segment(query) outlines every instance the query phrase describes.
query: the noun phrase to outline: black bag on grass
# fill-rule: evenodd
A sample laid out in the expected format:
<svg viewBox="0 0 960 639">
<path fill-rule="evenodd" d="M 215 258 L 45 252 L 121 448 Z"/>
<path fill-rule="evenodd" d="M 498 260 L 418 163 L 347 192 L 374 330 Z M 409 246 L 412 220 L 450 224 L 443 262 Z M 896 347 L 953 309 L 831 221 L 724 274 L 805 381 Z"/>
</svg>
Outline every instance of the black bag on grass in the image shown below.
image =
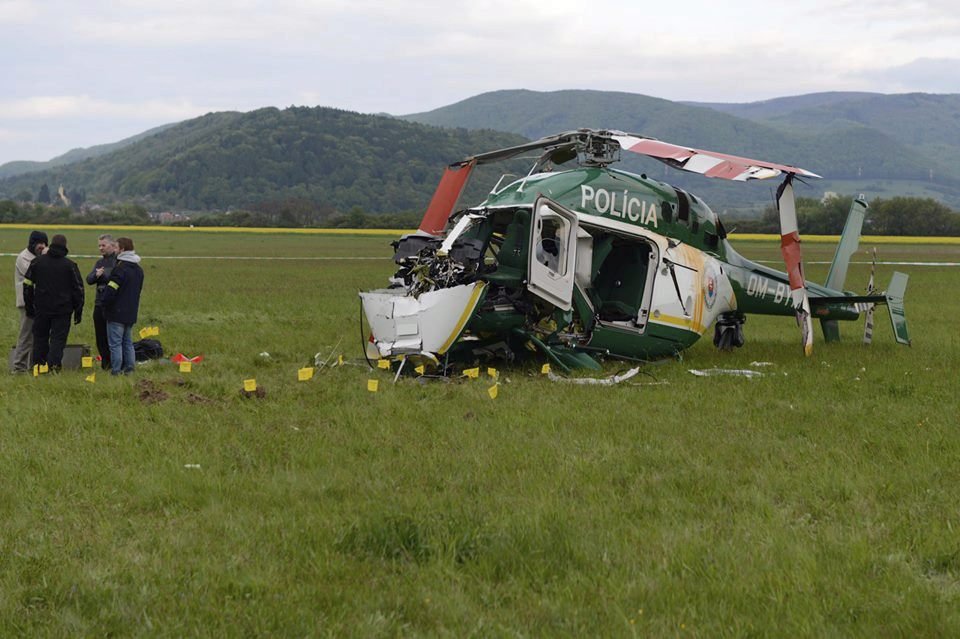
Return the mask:
<svg viewBox="0 0 960 639">
<path fill-rule="evenodd" d="M 147 361 L 153 359 L 159 359 L 163 357 L 163 349 L 161 344 L 158 340 L 152 339 L 144 339 L 133 343 L 136 361 Z"/>
</svg>

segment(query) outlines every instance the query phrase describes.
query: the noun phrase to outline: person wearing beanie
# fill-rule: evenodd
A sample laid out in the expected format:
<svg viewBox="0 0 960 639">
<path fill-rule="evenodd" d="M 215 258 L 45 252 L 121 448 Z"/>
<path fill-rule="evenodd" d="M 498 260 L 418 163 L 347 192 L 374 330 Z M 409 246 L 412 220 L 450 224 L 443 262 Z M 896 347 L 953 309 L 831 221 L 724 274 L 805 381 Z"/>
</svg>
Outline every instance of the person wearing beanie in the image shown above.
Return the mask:
<svg viewBox="0 0 960 639">
<path fill-rule="evenodd" d="M 16 304 L 20 314 L 20 330 L 11 365 L 11 373 L 27 373 L 30 369 L 33 344 L 33 319 L 26 314 L 23 288 L 24 278 L 33 260 L 47 248 L 48 239 L 46 233 L 39 231 L 32 231 L 29 236 L 27 247 L 20 252 L 16 259 L 14 281 Z"/>
<path fill-rule="evenodd" d="M 24 278 L 24 301 L 27 315 L 33 318 L 33 365 L 48 364 L 52 371 L 59 371 L 62 364 L 63 352 L 69 334 L 71 313 L 75 324 L 80 324 L 84 303 L 84 285 L 78 266 L 68 258 L 67 242 L 64 235 L 53 235 L 48 250 L 32 262 Z"/>
<path fill-rule="evenodd" d="M 140 265 L 141 259 L 134 250 L 134 245 L 131 238 L 117 238 L 118 252 L 116 265 L 111 274 L 102 298 L 103 312 L 107 322 L 107 334 L 111 356 L 111 375 L 131 374 L 135 368 L 135 353 L 132 340 L 132 327 L 137 321 L 140 298 L 144 280 L 144 274 Z"/>
</svg>

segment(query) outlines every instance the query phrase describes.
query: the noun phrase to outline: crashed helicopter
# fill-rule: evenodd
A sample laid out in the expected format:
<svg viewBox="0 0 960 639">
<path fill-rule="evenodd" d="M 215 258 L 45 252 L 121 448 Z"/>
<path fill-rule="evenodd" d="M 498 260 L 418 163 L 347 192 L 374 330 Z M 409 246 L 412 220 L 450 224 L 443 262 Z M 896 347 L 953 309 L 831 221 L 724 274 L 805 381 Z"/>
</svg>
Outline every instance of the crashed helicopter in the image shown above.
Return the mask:
<svg viewBox="0 0 960 639">
<path fill-rule="evenodd" d="M 371 357 L 446 367 L 489 357 L 512 359 L 519 353 L 538 351 L 561 369 L 599 368 L 598 358 L 650 359 L 674 355 L 695 343 L 713 325 L 715 345 L 723 350 L 742 346 L 747 313 L 795 316 L 805 354 L 812 353 L 812 318 L 819 318 L 826 341 L 839 340 L 838 322 L 872 314 L 875 304 L 887 305 L 897 343 L 909 344 L 903 301 L 908 276 L 895 272 L 886 292 L 860 295 L 842 290 L 851 256 L 856 252 L 867 205 L 862 197 L 854 201 L 824 286 L 804 279 L 793 187 L 794 179 L 820 177 L 806 169 L 680 146 L 626 132 L 582 129 L 467 158 L 448 166 L 417 231 L 394 242 L 396 271 L 387 288 L 359 293 L 371 333 L 366 349 Z M 612 168 L 623 150 L 655 158 L 674 168 L 738 182 L 784 176 L 777 192 L 785 273 L 745 259 L 732 247 L 720 219 L 699 197 L 649 177 Z M 473 170 L 480 165 L 512 158 L 539 151 L 529 173 L 504 185 L 505 175 L 480 205 L 458 210 L 456 205 Z"/>
</svg>

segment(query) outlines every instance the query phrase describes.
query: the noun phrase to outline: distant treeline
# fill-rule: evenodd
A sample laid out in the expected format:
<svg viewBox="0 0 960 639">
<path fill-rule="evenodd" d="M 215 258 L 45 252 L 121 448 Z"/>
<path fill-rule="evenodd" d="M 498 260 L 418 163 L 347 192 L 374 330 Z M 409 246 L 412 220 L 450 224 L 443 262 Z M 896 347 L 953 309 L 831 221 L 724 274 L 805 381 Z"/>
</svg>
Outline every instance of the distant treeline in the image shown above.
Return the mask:
<svg viewBox="0 0 960 639">
<path fill-rule="evenodd" d="M 907 236 L 960 236 L 960 215 L 945 205 L 931 198 L 895 197 L 888 199 L 877 198 L 869 203 L 863 233 L 874 235 Z M 853 198 L 848 196 L 838 196 L 820 200 L 809 198 L 797 198 L 798 227 L 801 233 L 810 234 L 836 235 L 842 232 Z M 779 216 L 775 206 L 769 205 L 760 219 L 742 220 L 725 220 L 726 227 L 742 233 L 780 233 Z"/>
<path fill-rule="evenodd" d="M 423 216 L 423 212 L 416 212 L 373 214 L 363 211 L 360 207 L 353 207 L 349 212 L 343 213 L 329 207 L 318 207 L 309 201 L 300 199 L 264 202 L 249 210 L 240 210 L 203 214 L 189 220 L 178 220 L 172 225 L 183 226 L 195 225 L 223 227 L 331 228 L 361 228 L 402 229 L 417 228 Z"/>
<path fill-rule="evenodd" d="M 305 228 L 383 228 L 404 229 L 417 227 L 423 214 L 416 211 L 392 214 L 372 214 L 355 207 L 348 212 L 341 212 L 328 207 L 320 207 L 304 199 L 292 199 L 263 202 L 250 210 L 208 213 L 173 222 L 166 225 L 187 226 Z M 889 199 L 876 199 L 870 203 L 864 227 L 864 234 L 900 236 L 960 236 L 960 214 L 931 198 L 896 197 Z M 161 225 L 142 205 L 128 204 L 79 212 L 72 208 L 0 200 L 0 223 L 72 224 L 87 225 Z M 839 196 L 820 201 L 812 198 L 797 198 L 798 228 L 802 233 L 836 235 L 842 232 L 852 201 L 851 197 Z M 779 216 L 773 205 L 767 207 L 760 219 L 725 220 L 726 227 L 742 233 L 780 233 Z"/>
<path fill-rule="evenodd" d="M 0 200 L 0 223 L 68 224 L 93 225 L 146 225 L 155 223 L 144 207 L 136 204 L 122 204 L 79 212 L 76 208 L 64 206 L 54 206 L 7 200 Z"/>
<path fill-rule="evenodd" d="M 202 213 L 195 216 L 166 223 L 149 214 L 146 208 L 137 204 L 124 204 L 80 211 L 76 208 L 0 200 L 0 223 L 94 225 L 124 226 L 133 225 L 243 227 L 308 228 L 386 228 L 401 229 L 416 228 L 422 218 L 423 212 L 384 214 L 372 214 L 355 207 L 346 213 L 327 207 L 319 207 L 305 200 L 266 201 L 250 210 L 235 210 L 227 212 Z"/>
</svg>

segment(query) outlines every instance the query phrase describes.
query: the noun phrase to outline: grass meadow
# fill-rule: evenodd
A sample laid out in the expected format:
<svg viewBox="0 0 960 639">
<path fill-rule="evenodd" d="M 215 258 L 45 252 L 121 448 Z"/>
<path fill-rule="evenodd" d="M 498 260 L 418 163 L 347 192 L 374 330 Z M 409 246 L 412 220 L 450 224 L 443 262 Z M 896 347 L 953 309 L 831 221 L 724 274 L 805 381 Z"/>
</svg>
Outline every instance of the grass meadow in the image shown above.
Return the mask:
<svg viewBox="0 0 960 639">
<path fill-rule="evenodd" d="M 205 356 L 189 375 L 166 362 L 142 366 L 134 377 L 84 379 L 86 371 L 36 378 L 5 375 L 0 389 L 0 636 L 288 636 L 701 637 L 960 636 L 960 445 L 957 370 L 960 365 L 960 267 L 900 266 L 911 275 L 905 303 L 914 346 L 897 347 L 881 308 L 872 347 L 860 345 L 862 323 L 842 324 L 843 342 L 824 345 L 818 329 L 814 355 L 804 359 L 792 319 L 749 317 L 744 349 L 721 355 L 706 338 L 676 360 L 646 366 L 643 374 L 613 388 L 550 383 L 535 366 L 502 369 L 498 397 L 489 398 L 489 379 L 422 382 L 362 366 L 357 289 L 383 286 L 391 270 L 389 236 L 179 232 L 132 230 L 146 275 L 139 326 L 157 325 L 166 351 Z M 960 244 L 879 244 L 880 260 L 960 262 Z M 808 278 L 823 281 L 834 245 L 805 242 Z M 298 383 L 296 372 L 318 353 L 344 355 L 347 364 Z M 692 376 L 689 368 L 746 368 L 766 361 L 761 378 Z M 71 253 L 93 255 L 99 231 L 67 230 Z M 749 258 L 777 260 L 776 240 L 734 242 Z M 9 283 L 0 339 L 13 345 L 18 320 Z M 0 253 L 18 253 L 29 232 L 0 228 Z M 93 344 L 92 305 L 69 341 Z M 870 266 L 852 265 L 847 288 L 863 288 Z M 240 388 L 254 377 L 266 396 L 245 399 Z M 0 257 L 0 269 L 11 279 L 14 257 Z M 877 278 L 883 287 L 895 267 L 880 265 Z M 379 379 L 379 392 L 367 392 L 367 379 Z M 95 258 L 81 257 L 84 275 Z M 627 367 L 608 361 L 608 374 Z"/>
</svg>

